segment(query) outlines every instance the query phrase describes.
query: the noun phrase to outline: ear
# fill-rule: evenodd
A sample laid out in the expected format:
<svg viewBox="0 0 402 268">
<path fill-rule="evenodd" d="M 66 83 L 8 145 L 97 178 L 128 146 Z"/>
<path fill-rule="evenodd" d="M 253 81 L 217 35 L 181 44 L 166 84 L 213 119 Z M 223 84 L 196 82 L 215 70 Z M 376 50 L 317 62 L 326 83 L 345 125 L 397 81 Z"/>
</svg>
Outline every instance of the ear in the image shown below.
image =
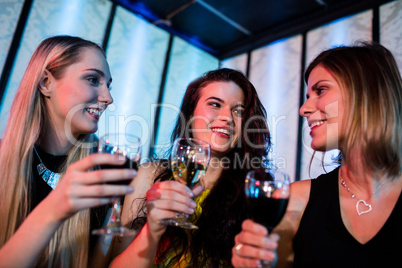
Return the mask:
<svg viewBox="0 0 402 268">
<path fill-rule="evenodd" d="M 42 94 L 46 97 L 49 97 L 50 99 L 52 92 L 52 79 L 53 77 L 51 73 L 46 69 L 45 69 L 39 82 L 39 89 Z"/>
</svg>

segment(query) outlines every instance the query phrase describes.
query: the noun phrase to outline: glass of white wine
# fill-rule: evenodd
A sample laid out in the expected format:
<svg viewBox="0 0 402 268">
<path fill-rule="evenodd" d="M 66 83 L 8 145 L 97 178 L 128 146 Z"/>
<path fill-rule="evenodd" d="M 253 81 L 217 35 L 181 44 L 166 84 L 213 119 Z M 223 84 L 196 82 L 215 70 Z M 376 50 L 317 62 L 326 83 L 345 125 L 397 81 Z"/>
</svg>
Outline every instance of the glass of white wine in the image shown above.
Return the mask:
<svg viewBox="0 0 402 268">
<path fill-rule="evenodd" d="M 179 138 L 174 143 L 171 154 L 171 166 L 174 179 L 179 182 L 186 185 L 190 188 L 194 187 L 205 173 L 206 170 L 209 163 L 210 155 L 210 145 L 204 141 L 190 138 Z M 162 223 L 167 225 L 176 226 L 189 229 L 198 229 L 198 227 L 187 220 L 188 215 L 184 213 L 178 213 L 177 216 L 171 219 L 166 219 L 162 220 Z"/>
</svg>

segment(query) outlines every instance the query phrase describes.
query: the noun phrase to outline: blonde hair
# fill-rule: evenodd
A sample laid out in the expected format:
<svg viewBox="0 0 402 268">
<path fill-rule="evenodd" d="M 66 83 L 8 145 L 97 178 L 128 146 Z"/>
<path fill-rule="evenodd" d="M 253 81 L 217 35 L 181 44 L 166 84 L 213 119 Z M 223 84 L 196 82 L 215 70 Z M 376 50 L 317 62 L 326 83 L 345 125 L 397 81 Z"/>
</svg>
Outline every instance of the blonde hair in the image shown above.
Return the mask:
<svg viewBox="0 0 402 268">
<path fill-rule="evenodd" d="M 316 66 L 321 65 L 332 73 L 340 85 L 345 103 L 345 108 L 342 138 L 339 142 L 342 153 L 342 160 L 350 165 L 350 154 L 353 149 L 360 148 L 365 168 L 378 177 L 387 176 L 394 178 L 400 175 L 402 170 L 401 156 L 402 150 L 402 144 L 400 136 L 402 132 L 402 83 L 401 76 L 394 58 L 389 50 L 379 44 L 373 43 L 362 43 L 348 47 L 344 46 L 335 48 L 322 52 L 308 67 L 305 74 L 306 83 L 311 72 Z"/>
<path fill-rule="evenodd" d="M 32 170 L 33 146 L 41 137 L 41 132 L 46 120 L 46 107 L 43 96 L 38 88 L 42 76 L 46 69 L 50 71 L 56 79 L 61 77 L 65 68 L 79 60 L 82 48 L 96 48 L 105 55 L 102 49 L 96 44 L 78 37 L 64 36 L 56 36 L 44 40 L 35 51 L 28 65 L 21 82 L 12 105 L 6 129 L 0 146 L 0 168 L 2 175 L 0 182 L 0 199 L 2 203 L 0 207 L 0 248 L 8 241 L 28 215 L 30 208 L 31 185 L 33 178 Z M 61 266 L 66 267 L 87 267 L 89 248 L 90 224 L 89 209 L 81 211 L 67 220 L 63 224 L 57 231 L 38 262 L 36 266 L 45 267 Z M 90 144 L 95 140 L 94 134 L 82 135 L 68 153 L 67 161 L 61 172 L 65 172 L 67 166 L 91 153 Z"/>
</svg>

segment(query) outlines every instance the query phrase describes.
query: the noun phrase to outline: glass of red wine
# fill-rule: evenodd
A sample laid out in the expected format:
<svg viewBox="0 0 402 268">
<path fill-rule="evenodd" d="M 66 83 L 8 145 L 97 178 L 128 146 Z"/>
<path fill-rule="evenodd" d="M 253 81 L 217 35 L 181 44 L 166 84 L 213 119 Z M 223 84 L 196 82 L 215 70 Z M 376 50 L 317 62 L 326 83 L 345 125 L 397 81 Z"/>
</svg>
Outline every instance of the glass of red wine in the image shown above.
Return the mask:
<svg viewBox="0 0 402 268">
<path fill-rule="evenodd" d="M 171 154 L 171 166 L 174 179 L 182 184 L 187 185 L 190 189 L 197 184 L 205 173 L 206 170 L 209 163 L 210 155 L 210 145 L 204 141 L 190 138 L 179 138 L 174 143 Z M 182 228 L 191 229 L 198 229 L 197 226 L 187 220 L 188 215 L 184 213 L 178 213 L 177 216 L 171 219 L 165 219 L 160 222 L 166 225 L 177 226 Z"/>
<path fill-rule="evenodd" d="M 101 165 L 100 169 L 124 169 L 129 168 L 138 170 L 138 166 L 141 159 L 141 150 L 142 150 L 140 138 L 136 136 L 124 133 L 115 133 L 111 134 L 107 134 L 101 137 L 99 141 L 98 152 L 101 153 L 107 153 L 117 155 L 123 159 L 125 159 L 125 163 L 122 165 Z M 112 210 L 107 224 L 103 228 L 92 231 L 92 234 L 99 235 L 106 235 L 129 236 L 135 235 L 135 231 L 125 227 L 121 224 L 121 196 L 114 196 Z M 108 184 L 119 185 L 129 185 L 132 179 L 128 180 L 123 180 L 112 182 L 108 182 Z"/>
<path fill-rule="evenodd" d="M 286 212 L 290 193 L 290 188 L 289 186 L 290 182 L 289 177 L 286 173 L 276 170 L 262 168 L 254 170 L 248 172 L 245 181 L 245 191 L 249 212 L 252 220 L 266 227 L 270 233 L 281 220 Z M 274 266 L 268 261 L 261 261 L 261 267 L 269 268 Z"/>
</svg>

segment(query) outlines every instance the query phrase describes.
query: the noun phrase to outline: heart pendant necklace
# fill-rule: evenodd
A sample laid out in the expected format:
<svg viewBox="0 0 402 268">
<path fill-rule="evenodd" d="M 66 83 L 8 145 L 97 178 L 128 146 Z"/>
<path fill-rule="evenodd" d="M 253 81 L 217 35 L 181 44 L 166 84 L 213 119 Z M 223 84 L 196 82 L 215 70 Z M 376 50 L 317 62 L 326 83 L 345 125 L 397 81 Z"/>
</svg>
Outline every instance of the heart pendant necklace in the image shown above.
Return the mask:
<svg viewBox="0 0 402 268">
<path fill-rule="evenodd" d="M 357 199 L 356 206 L 356 211 L 359 216 L 370 212 L 371 210 L 372 212 L 372 205 L 364 200 L 358 198 L 348 187 L 342 177 L 342 173 L 340 170 L 340 180 L 341 184 L 352 197 L 353 198 Z M 381 184 L 379 184 L 373 193 L 373 195 L 381 188 L 386 181 L 385 179 Z"/>
</svg>

